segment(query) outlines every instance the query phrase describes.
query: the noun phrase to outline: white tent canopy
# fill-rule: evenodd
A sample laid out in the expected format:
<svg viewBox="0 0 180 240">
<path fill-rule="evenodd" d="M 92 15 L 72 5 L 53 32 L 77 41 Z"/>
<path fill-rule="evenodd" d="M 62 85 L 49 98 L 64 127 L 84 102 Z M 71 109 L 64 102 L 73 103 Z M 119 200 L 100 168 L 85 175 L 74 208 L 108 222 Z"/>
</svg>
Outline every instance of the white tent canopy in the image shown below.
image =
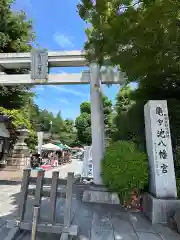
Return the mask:
<svg viewBox="0 0 180 240">
<path fill-rule="evenodd" d="M 42 150 L 46 150 L 55 151 L 62 151 L 62 149 L 58 146 L 51 143 L 47 143 L 49 144 L 42 145 Z"/>
</svg>

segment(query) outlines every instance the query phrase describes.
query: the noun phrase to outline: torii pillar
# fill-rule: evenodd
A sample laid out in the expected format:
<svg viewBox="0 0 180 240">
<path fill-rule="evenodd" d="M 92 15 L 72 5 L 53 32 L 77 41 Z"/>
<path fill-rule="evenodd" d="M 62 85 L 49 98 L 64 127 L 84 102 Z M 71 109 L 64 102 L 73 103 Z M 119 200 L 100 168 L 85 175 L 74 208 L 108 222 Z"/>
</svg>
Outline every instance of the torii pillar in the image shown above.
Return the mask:
<svg viewBox="0 0 180 240">
<path fill-rule="evenodd" d="M 101 87 L 100 78 L 100 68 L 98 64 L 94 63 L 93 63 L 91 64 L 90 65 L 90 76 L 91 98 L 91 116 L 92 138 L 92 150 L 93 172 L 93 179 L 95 184 L 98 185 L 103 185 L 101 177 L 101 163 L 103 159 L 104 155 L 105 147 L 105 142 L 104 121 L 103 104 L 101 92 L 100 87 Z M 84 191 L 82 200 L 85 202 L 106 203 L 109 204 L 120 204 L 119 200 L 118 195 L 113 193 L 109 193 L 108 190 L 102 191 L 101 187 L 100 189 L 96 188 L 97 191 L 93 191 L 89 190 Z"/>
<path fill-rule="evenodd" d="M 92 153 L 93 169 L 93 173 L 94 183 L 97 184 L 102 184 L 101 175 L 101 162 L 104 156 L 105 145 L 104 142 L 104 119 L 103 106 L 102 97 L 100 89 L 101 85 L 100 80 L 100 67 L 99 65 L 95 63 L 91 63 L 90 66 L 90 84 L 91 104 L 91 118 L 92 138 Z"/>
</svg>

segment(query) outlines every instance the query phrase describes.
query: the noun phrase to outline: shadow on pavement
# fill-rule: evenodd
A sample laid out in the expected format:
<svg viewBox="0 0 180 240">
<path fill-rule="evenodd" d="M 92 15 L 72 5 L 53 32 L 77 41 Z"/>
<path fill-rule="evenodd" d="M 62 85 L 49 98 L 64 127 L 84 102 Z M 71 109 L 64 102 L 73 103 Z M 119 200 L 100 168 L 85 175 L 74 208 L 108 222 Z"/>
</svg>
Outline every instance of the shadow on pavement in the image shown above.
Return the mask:
<svg viewBox="0 0 180 240">
<path fill-rule="evenodd" d="M 10 230 L 6 228 L 6 220 L 12 220 L 17 219 L 18 213 L 18 205 L 20 198 L 20 185 L 10 185 L 9 183 L 6 185 L 1 185 L 2 187 L 1 191 L 2 195 L 0 193 L 0 240 L 4 240 Z M 82 237 L 83 235 L 83 239 L 88 239 L 90 233 L 92 222 L 92 215 L 93 213 L 92 208 L 92 204 L 84 204 L 81 200 L 77 200 L 73 196 L 72 207 L 72 214 L 71 212 L 72 219 L 72 224 L 78 224 L 76 225 L 81 226 L 79 230 Z M 64 218 L 65 202 L 65 198 L 57 198 L 56 207 L 56 223 L 63 224 Z M 50 204 L 49 198 L 42 198 L 41 206 L 40 211 L 40 223 L 48 222 L 49 216 L 48 217 Z M 34 196 L 28 196 L 25 214 L 25 221 L 31 221 L 32 217 L 34 202 Z M 49 240 L 50 238 L 54 240 L 59 240 L 61 235 L 55 234 L 37 233 L 37 240 Z M 17 239 L 18 240 L 30 240 L 30 232 Z"/>
<path fill-rule="evenodd" d="M 10 229 L 6 229 L 6 221 L 9 220 L 13 220 L 17 218 L 18 214 L 18 204 L 20 197 L 20 193 L 13 194 L 9 193 L 8 192 L 8 197 L 7 201 L 1 199 L 0 216 L 0 239 L 3 240 L 7 236 Z M 42 198 L 42 201 L 40 211 L 40 222 L 47 222 L 48 220 L 49 199 L 47 198 Z M 56 209 L 56 213 L 58 213 L 56 216 L 56 222 L 59 223 L 63 224 L 64 204 L 64 199 L 59 199 L 57 200 Z M 34 202 L 34 197 L 28 196 L 28 197 L 25 214 L 25 221 L 31 221 L 32 219 L 33 208 Z M 39 239 L 48 240 L 50 236 L 53 240 L 59 239 L 60 237 L 59 235 L 55 234 L 44 234 L 40 233 L 37 237 L 37 240 Z M 30 239 L 30 231 L 29 234 L 23 235 L 22 238 L 25 239 Z M 8 185 L 7 188 L 9 187 Z"/>
<path fill-rule="evenodd" d="M 179 240 L 179 236 L 163 225 L 152 225 L 142 213 L 135 212 L 135 213 L 126 211 L 119 205 L 114 205 L 90 203 L 85 203 L 80 199 L 73 197 L 71 219 L 72 217 L 72 223 L 79 226 L 78 240 L 107 240 L 123 239 L 134 240 Z M 20 197 L 20 185 L 1 185 L 0 198 L 0 240 L 4 240 L 7 235 L 8 235 L 9 229 L 5 228 L 6 221 L 15 219 L 18 215 L 18 204 Z M 65 198 L 58 198 L 56 205 L 56 222 L 62 224 L 64 216 L 65 202 Z M 40 222 L 47 222 L 49 218 L 49 207 L 50 202 L 48 198 L 42 198 L 42 202 L 40 212 Z M 25 215 L 25 221 L 32 221 L 32 215 L 34 202 L 34 198 L 30 196 L 28 197 Z M 37 233 L 37 240 L 59 240 L 61 235 Z M 30 233 L 29 233 L 15 240 L 30 240 Z"/>
</svg>

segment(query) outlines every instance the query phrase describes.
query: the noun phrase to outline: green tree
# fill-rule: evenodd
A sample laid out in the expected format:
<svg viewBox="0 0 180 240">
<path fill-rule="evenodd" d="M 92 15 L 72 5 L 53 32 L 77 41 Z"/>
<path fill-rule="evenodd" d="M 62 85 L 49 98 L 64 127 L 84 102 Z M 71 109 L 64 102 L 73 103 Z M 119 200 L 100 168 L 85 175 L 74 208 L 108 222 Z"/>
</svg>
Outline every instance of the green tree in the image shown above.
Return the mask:
<svg viewBox="0 0 180 240">
<path fill-rule="evenodd" d="M 105 0 L 82 0 L 78 7 L 79 15 L 85 21 L 89 23 L 90 27 L 86 30 L 88 40 L 85 45 L 85 50 L 89 61 L 96 60 L 102 65 L 104 58 L 108 57 L 113 66 L 117 66 L 121 71 L 126 72 L 128 78 L 128 82 L 138 81 L 138 88 L 131 97 L 135 102 L 123 116 L 123 121 L 119 123 L 116 139 L 122 132 L 122 125 L 124 129 L 124 134 L 123 138 L 127 136 L 134 140 L 135 139 L 143 145 L 144 143 L 144 127 L 143 106 L 149 100 L 168 100 L 171 133 L 173 146 L 174 158 L 178 159 L 179 155 L 177 152 L 176 146 L 180 145 L 180 140 L 179 136 L 180 130 L 180 117 L 179 113 L 180 97 L 180 73 L 179 69 L 180 63 L 180 57 L 179 59 L 180 50 L 179 46 L 180 40 L 179 36 L 180 32 L 180 22 L 179 15 L 180 1 L 168 0 L 144 0 L 140 1 L 128 0 L 119 0 L 115 1 Z M 122 118 L 122 114 L 117 113 L 117 119 Z M 179 163 L 175 162 L 176 168 Z"/>
<path fill-rule="evenodd" d="M 86 101 L 84 102 L 80 105 L 80 112 L 83 113 L 91 114 L 91 106 L 90 102 Z"/>
<path fill-rule="evenodd" d="M 83 102 L 80 106 L 80 114 L 76 119 L 75 124 L 77 131 L 77 137 L 80 143 L 90 145 L 92 140 L 91 137 L 91 103 L 86 101 L 87 102 Z M 113 125 L 112 118 L 112 101 L 108 99 L 109 98 L 103 95 L 102 96 L 103 103 L 104 119 L 105 131 L 107 140 L 109 140 L 110 137 L 112 133 L 112 123 Z"/>
<path fill-rule="evenodd" d="M 180 52 L 179 45 L 180 38 L 179 37 L 180 27 L 179 12 L 180 2 L 169 0 L 148 0 L 137 1 L 131 0 L 119 0 L 115 1 L 105 0 L 95 2 L 91 0 L 82 0 L 78 6 L 79 16 L 91 25 L 86 31 L 88 39 L 85 45 L 88 60 L 97 60 L 102 64 L 104 58 L 108 57 L 111 63 L 116 66 L 122 71 L 126 72 L 128 78 L 128 82 L 134 81 L 138 82 L 138 89 L 133 93 L 132 100 L 135 100 L 136 104 L 132 109 L 131 113 L 136 110 L 136 116 L 139 110 L 142 117 L 143 108 L 142 105 L 149 100 L 168 99 L 168 106 L 173 106 L 172 101 L 180 99 L 179 95 L 180 87 L 180 78 L 179 67 L 180 63 L 179 52 Z M 177 110 L 173 107 L 169 108 L 171 122 L 180 122 L 179 118 L 176 114 Z M 178 129 L 170 124 L 174 136 Z"/>
<path fill-rule="evenodd" d="M 134 91 L 130 86 L 126 86 L 122 88 L 121 88 L 119 92 L 116 97 L 116 106 L 115 104 L 116 115 L 114 119 L 114 123 L 116 128 L 113 135 L 113 139 L 114 141 L 123 140 L 129 140 L 134 142 L 140 147 L 144 150 L 145 145 L 145 141 L 144 120 L 144 101 L 134 101 L 133 95 L 134 96 L 135 89 Z"/>
<path fill-rule="evenodd" d="M 128 86 L 127 86 L 120 89 L 116 97 L 116 102 L 115 107 L 116 115 L 114 119 L 115 127 L 116 125 L 116 130 L 113 136 L 113 140 L 132 140 L 132 134 L 130 131 L 130 127 L 132 123 L 131 119 L 129 119 L 128 115 L 129 111 L 134 103 L 130 97 L 131 94 L 133 90 Z M 134 122 L 134 117 L 133 120 Z"/>
<path fill-rule="evenodd" d="M 76 140 L 76 130 L 74 126 L 74 121 L 69 119 L 63 119 L 61 115 L 61 114 L 60 110 L 55 117 L 52 113 L 45 109 L 43 110 L 39 109 L 37 105 L 32 102 L 33 103 L 29 104 L 26 110 L 33 129 L 36 131 L 42 131 L 46 133 L 49 133 L 49 140 L 54 140 L 58 142 L 61 142 L 68 145 L 73 145 Z"/>
<path fill-rule="evenodd" d="M 78 7 L 80 17 L 92 25 L 86 30 L 88 39 L 85 45 L 85 49 L 89 60 L 98 60 L 101 64 L 105 57 L 109 57 L 112 64 L 117 66 L 127 74 L 129 81 L 138 81 L 140 84 L 140 88 L 146 90 L 147 99 L 153 95 L 159 98 L 166 98 L 175 97 L 179 99 L 180 81 L 179 66 L 180 62 L 179 55 L 180 50 L 179 45 L 180 40 L 179 35 L 180 29 L 179 12 L 180 2 L 169 0 L 148 0 L 137 1 L 131 0 L 119 0 L 115 1 L 105 0 L 95 2 L 91 0 L 82 0 Z"/>
<path fill-rule="evenodd" d="M 61 112 L 59 111 L 54 119 L 53 115 L 52 113 L 52 117 L 50 121 L 52 121 L 52 130 L 51 128 L 52 133 L 55 133 L 59 135 L 59 137 L 62 131 L 64 126 L 64 122 L 61 115 Z M 51 115 L 50 113 L 49 117 Z"/>
<path fill-rule="evenodd" d="M 12 11 L 11 6 L 14 1 L 8 0 L 1 0 L 0 3 L 0 53 L 19 52 L 25 52 L 31 50 L 31 43 L 34 39 L 34 34 L 32 30 L 32 22 L 27 20 L 25 12 L 16 13 Z M 19 109 L 26 105 L 29 99 L 33 97 L 28 86 L 20 85 L 15 86 L 0 86 L 0 106 L 9 109 Z M 20 73 L 23 71 L 18 70 L 14 70 L 10 69 L 6 70 L 1 69 L 7 73 Z"/>
<path fill-rule="evenodd" d="M 80 106 L 80 115 L 76 118 L 75 122 L 75 126 L 77 130 L 77 142 L 79 142 L 81 144 L 85 144 L 90 145 L 91 143 L 91 109 L 91 103 L 86 101 L 87 102 L 82 102 Z"/>
<path fill-rule="evenodd" d="M 112 136 L 113 128 L 112 129 L 113 124 L 112 111 L 113 113 L 112 105 L 112 101 L 108 99 L 108 97 L 104 95 L 102 95 L 103 103 L 104 120 L 104 124 L 105 130 L 106 141 L 109 142 L 109 141 Z"/>
<path fill-rule="evenodd" d="M 75 125 L 77 130 L 77 139 L 78 139 L 80 143 L 90 145 L 91 143 L 91 115 L 85 112 L 81 112 L 81 114 L 77 117 L 75 121 Z"/>
<path fill-rule="evenodd" d="M 24 12 L 16 13 L 12 11 L 11 7 L 14 1 L 8 0 L 2 0 L 0 3 L 0 53 L 19 52 L 25 52 L 31 50 L 31 44 L 34 39 L 34 34 L 32 30 L 32 25 L 31 21 L 28 21 Z M 34 94 L 28 86 L 21 85 L 11 86 L 4 86 L 0 85 L 0 101 L 1 113 L 9 116 L 12 121 L 13 125 L 13 134 L 16 135 L 15 129 L 20 126 L 25 125 L 30 131 L 30 139 L 34 134 L 34 130 L 31 125 L 29 121 L 29 111 L 27 111 L 34 96 Z M 17 74 L 25 73 L 28 71 L 25 69 L 21 70 L 17 69 L 3 69 L 1 66 L 0 70 L 8 74 Z M 11 138 L 15 138 L 15 136 L 13 137 L 11 133 Z"/>
<path fill-rule="evenodd" d="M 64 122 L 64 129 L 61 136 L 61 141 L 70 146 L 72 146 L 76 145 L 77 138 L 77 134 L 74 121 L 70 119 L 65 119 Z"/>
</svg>

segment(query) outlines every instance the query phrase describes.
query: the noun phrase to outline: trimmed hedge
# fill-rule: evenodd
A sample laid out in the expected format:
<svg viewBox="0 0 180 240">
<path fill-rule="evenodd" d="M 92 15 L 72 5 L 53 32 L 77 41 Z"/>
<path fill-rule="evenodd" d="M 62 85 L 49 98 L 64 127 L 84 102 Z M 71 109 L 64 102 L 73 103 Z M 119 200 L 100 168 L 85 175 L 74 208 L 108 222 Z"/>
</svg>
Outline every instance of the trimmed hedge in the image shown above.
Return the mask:
<svg viewBox="0 0 180 240">
<path fill-rule="evenodd" d="M 147 186 L 148 182 L 148 160 L 147 155 L 143 152 L 139 151 L 138 147 L 132 142 L 126 141 L 120 141 L 113 143 L 107 148 L 104 159 L 102 162 L 102 178 L 105 185 L 110 189 L 119 194 L 120 199 L 124 201 L 128 200 L 134 190 L 138 192 L 142 190 Z"/>
</svg>

